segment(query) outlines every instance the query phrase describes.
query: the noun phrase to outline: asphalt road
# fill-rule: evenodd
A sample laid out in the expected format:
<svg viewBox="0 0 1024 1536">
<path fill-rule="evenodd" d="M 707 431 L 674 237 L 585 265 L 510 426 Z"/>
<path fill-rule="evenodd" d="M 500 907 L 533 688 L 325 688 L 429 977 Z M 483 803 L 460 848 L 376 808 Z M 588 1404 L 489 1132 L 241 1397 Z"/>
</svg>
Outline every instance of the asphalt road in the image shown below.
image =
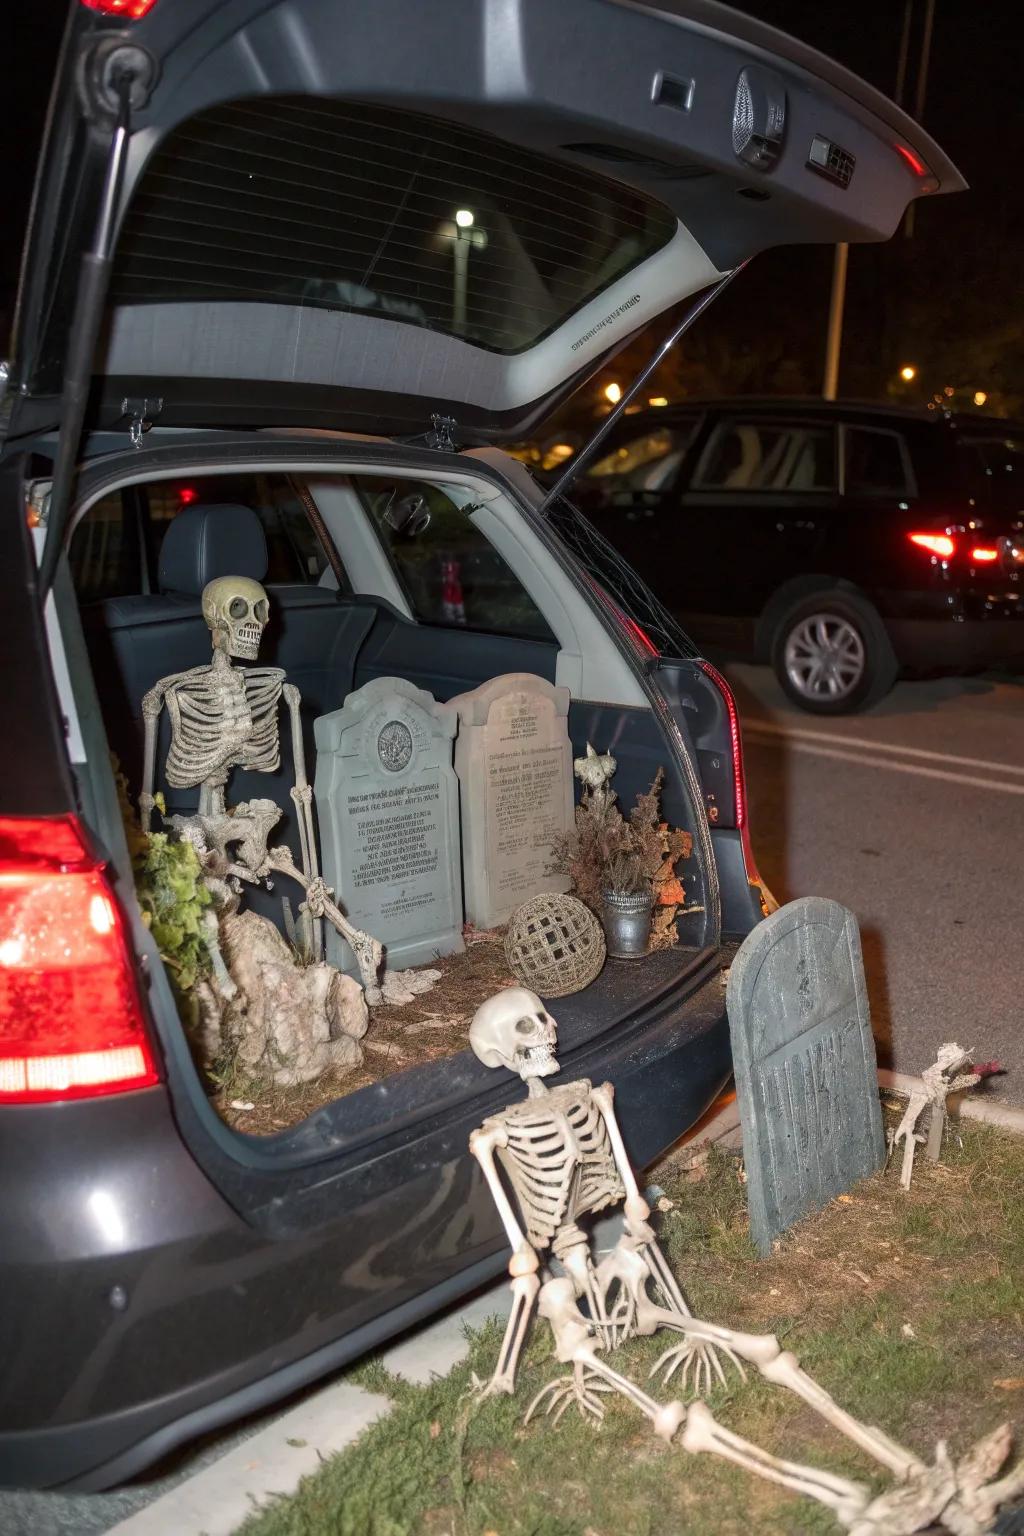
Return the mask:
<svg viewBox="0 0 1024 1536">
<path fill-rule="evenodd" d="M 975 1049 L 978 1060 L 999 1059 L 1009 1070 L 989 1084 L 995 1097 L 1024 1104 L 1024 681 L 1003 675 L 902 683 L 869 714 L 835 718 L 812 716 L 790 705 L 767 667 L 726 665 L 740 707 L 754 850 L 762 876 L 779 901 L 810 894 L 833 897 L 851 908 L 859 919 L 880 1065 L 917 1073 L 933 1059 L 939 1043 L 952 1039 Z"/>
</svg>

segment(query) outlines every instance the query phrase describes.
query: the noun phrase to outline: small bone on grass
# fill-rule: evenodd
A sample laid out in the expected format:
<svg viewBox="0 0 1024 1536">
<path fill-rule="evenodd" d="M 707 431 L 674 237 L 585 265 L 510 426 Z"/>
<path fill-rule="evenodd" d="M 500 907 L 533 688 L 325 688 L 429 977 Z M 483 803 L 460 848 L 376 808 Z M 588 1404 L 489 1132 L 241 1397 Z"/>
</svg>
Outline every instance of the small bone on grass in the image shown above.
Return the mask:
<svg viewBox="0 0 1024 1536">
<path fill-rule="evenodd" d="M 957 1456 L 1009 1416 L 1024 1433 L 1024 1406 L 1011 1372 L 1024 1347 L 1024 1141 L 969 1122 L 943 1168 L 922 1162 L 908 1196 L 892 1169 L 858 1186 L 853 1203 L 834 1204 L 787 1235 L 769 1260 L 758 1259 L 747 1237 L 744 1190 L 736 1178 L 736 1160 L 715 1150 L 701 1184 L 685 1183 L 678 1155 L 652 1173 L 675 1207 L 657 1217 L 660 1235 L 697 1315 L 755 1331 L 774 1331 L 812 1373 L 861 1418 L 883 1426 L 930 1461 L 940 1435 Z M 708 1531 L 727 1536 L 838 1531 L 827 1513 L 711 1457 L 692 1457 L 653 1438 L 624 1403 L 610 1397 L 599 1432 L 572 1410 L 553 1431 L 546 1420 L 522 1428 L 523 1408 L 546 1383 L 562 1373 L 544 1329 L 533 1331 L 517 1396 L 473 1400 L 470 1377 L 489 1378 L 503 1331 L 493 1320 L 470 1336 L 470 1357 L 446 1377 L 419 1387 L 400 1382 L 372 1360 L 354 1373 L 365 1386 L 393 1398 L 395 1411 L 302 1484 L 296 1497 L 277 1501 L 247 1523 L 243 1536 L 519 1536 L 662 1536 Z M 774 1452 L 872 1483 L 875 1468 L 793 1397 L 754 1378 L 714 1390 L 708 1400 L 719 1420 Z M 616 1364 L 642 1383 L 662 1340 L 638 1340 L 616 1356 Z"/>
</svg>

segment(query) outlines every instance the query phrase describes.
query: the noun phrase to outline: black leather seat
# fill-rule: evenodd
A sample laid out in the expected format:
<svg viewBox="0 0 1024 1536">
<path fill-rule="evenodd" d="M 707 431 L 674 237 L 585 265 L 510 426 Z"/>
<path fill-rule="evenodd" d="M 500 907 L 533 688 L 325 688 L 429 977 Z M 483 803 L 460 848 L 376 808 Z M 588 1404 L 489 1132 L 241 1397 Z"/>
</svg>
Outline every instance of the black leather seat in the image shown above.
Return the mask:
<svg viewBox="0 0 1024 1536">
<path fill-rule="evenodd" d="M 210 662 L 211 638 L 200 608 L 204 585 L 218 577 L 240 574 L 262 582 L 267 570 L 267 545 L 259 517 L 242 505 L 196 505 L 178 514 L 166 532 L 159 561 L 157 593 L 109 599 L 84 612 L 86 635 L 110 742 L 136 797 L 141 785 L 143 726 L 141 707 L 142 696 L 161 679 Z M 353 686 L 356 658 L 374 623 L 378 609 L 372 600 L 362 601 L 323 587 L 269 585 L 270 619 L 261 644 L 259 663 L 281 667 L 300 690 L 307 771 L 311 783 L 315 775 L 314 717 L 341 705 Z M 282 808 L 281 837 L 292 843 L 290 788 L 295 779 L 286 710 L 281 706 L 282 763 L 276 774 L 234 773 L 228 794 L 231 803 L 258 796 L 273 798 Z M 163 789 L 169 811 L 194 810 L 198 796 L 196 790 L 171 790 L 160 773 L 170 741 L 166 713 L 162 716 L 158 752 L 158 788 Z"/>
</svg>

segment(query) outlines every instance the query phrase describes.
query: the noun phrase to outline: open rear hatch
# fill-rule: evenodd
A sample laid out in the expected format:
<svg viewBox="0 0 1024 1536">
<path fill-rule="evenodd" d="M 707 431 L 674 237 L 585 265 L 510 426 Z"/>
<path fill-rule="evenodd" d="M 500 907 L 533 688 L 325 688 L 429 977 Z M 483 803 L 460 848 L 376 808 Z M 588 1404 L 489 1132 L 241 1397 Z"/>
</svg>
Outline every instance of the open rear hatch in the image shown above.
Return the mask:
<svg viewBox="0 0 1024 1536">
<path fill-rule="evenodd" d="M 869 86 L 793 39 L 707 0 L 680 0 L 659 7 L 609 0 L 452 0 L 441 13 L 417 0 L 149 0 L 89 0 L 71 11 L 25 260 L 12 368 L 15 436 L 56 425 L 83 252 L 117 244 L 105 318 L 93 359 L 93 419 L 109 426 L 132 414 L 168 425 L 332 425 L 392 435 L 428 433 L 433 416 L 454 419 L 456 441 L 514 439 L 644 325 L 764 248 L 783 243 L 886 239 L 914 196 L 963 187 L 959 174 L 929 136 Z"/>
</svg>

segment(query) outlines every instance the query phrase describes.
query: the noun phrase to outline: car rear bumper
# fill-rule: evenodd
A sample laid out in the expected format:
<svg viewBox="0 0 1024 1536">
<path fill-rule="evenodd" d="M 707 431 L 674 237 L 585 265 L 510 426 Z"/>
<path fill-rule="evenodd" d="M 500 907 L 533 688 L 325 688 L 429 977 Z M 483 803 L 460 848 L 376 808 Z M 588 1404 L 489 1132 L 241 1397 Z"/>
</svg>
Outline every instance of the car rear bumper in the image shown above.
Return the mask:
<svg viewBox="0 0 1024 1536">
<path fill-rule="evenodd" d="M 346 1186 L 335 1217 L 316 1230 L 274 1239 L 237 1216 L 197 1166 L 180 1137 L 166 1094 L 158 1089 L 97 1102 L 4 1110 L 0 1115 L 0 1160 L 6 1172 L 1 1215 L 6 1236 L 0 1268 L 0 1354 L 6 1369 L 0 1412 L 0 1486 L 102 1488 L 132 1476 L 179 1443 L 257 1410 L 325 1375 L 504 1269 L 506 1243 L 483 1179 L 466 1151 L 469 1127 L 456 1111 L 444 1140 L 415 1148 L 414 1173 L 396 1189 L 375 1187 L 372 1159 Z M 698 976 L 662 997 L 637 1021 L 573 1056 L 573 1074 L 612 1079 L 629 1153 L 638 1167 L 649 1163 L 700 1116 L 732 1069 L 719 957 L 709 955 Z"/>
<path fill-rule="evenodd" d="M 1019 617 L 1001 618 L 887 619 L 886 625 L 896 656 L 902 667 L 910 671 L 949 671 L 998 665 L 1024 663 L 1024 610 Z"/>
</svg>

